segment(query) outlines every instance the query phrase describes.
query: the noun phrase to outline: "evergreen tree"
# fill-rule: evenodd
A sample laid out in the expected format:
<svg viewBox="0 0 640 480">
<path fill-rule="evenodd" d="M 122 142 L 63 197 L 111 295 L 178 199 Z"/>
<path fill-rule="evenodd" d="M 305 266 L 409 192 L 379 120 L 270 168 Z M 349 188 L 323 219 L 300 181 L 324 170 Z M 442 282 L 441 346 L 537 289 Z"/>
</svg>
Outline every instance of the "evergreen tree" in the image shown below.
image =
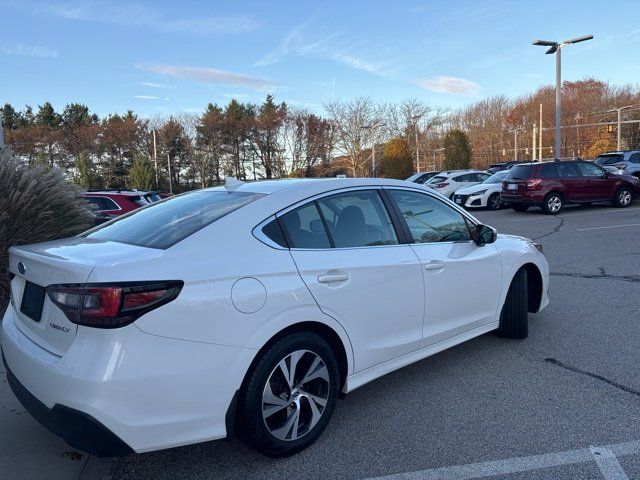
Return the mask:
<svg viewBox="0 0 640 480">
<path fill-rule="evenodd" d="M 76 168 L 77 172 L 74 179 L 77 184 L 83 188 L 87 189 L 98 188 L 100 183 L 99 178 L 95 171 L 95 167 L 87 151 L 80 152 L 80 154 L 76 162 Z"/>
<path fill-rule="evenodd" d="M 382 175 L 387 178 L 405 179 L 413 174 L 413 160 L 408 148 L 407 141 L 402 137 L 397 137 L 392 139 L 386 144 L 382 161 Z"/>
<path fill-rule="evenodd" d="M 155 180 L 155 174 L 153 166 L 149 160 L 144 156 L 140 155 L 135 155 L 132 165 L 129 171 L 128 181 L 127 184 L 129 188 L 141 190 L 150 190 L 153 188 Z"/>
<path fill-rule="evenodd" d="M 461 130 L 457 129 L 448 131 L 444 139 L 444 167 L 446 170 L 463 169 L 470 169 L 472 150 L 467 134 Z"/>
</svg>

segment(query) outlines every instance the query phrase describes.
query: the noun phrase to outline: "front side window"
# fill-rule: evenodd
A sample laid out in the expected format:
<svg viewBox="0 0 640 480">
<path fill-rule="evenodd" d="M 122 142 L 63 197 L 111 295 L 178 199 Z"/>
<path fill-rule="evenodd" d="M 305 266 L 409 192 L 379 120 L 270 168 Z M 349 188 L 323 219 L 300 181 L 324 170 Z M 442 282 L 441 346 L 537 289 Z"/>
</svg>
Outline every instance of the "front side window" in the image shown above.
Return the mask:
<svg viewBox="0 0 640 480">
<path fill-rule="evenodd" d="M 389 190 L 389 194 L 398 207 L 408 227 L 413 238 L 413 243 L 427 243 L 461 241 L 471 240 L 468 224 L 462 214 L 453 208 L 429 195 L 403 190 Z"/>
<path fill-rule="evenodd" d="M 581 162 L 577 164 L 583 176 L 588 177 L 596 177 L 600 178 L 604 177 L 604 172 L 601 168 L 591 163 Z"/>
<path fill-rule="evenodd" d="M 113 222 L 89 231 L 83 235 L 87 237 L 160 249 L 167 248 L 191 235 L 197 231 L 226 215 L 264 196 L 264 194 L 255 193 L 202 190 L 174 197 L 169 200 L 153 204 L 135 211 L 131 214 L 121 217 Z"/>
<path fill-rule="evenodd" d="M 335 247 L 340 248 L 391 245 L 398 244 L 398 240 L 390 218 L 378 192 L 374 190 L 359 190 L 334 195 L 319 199 L 317 203 L 323 215 Z"/>
</svg>

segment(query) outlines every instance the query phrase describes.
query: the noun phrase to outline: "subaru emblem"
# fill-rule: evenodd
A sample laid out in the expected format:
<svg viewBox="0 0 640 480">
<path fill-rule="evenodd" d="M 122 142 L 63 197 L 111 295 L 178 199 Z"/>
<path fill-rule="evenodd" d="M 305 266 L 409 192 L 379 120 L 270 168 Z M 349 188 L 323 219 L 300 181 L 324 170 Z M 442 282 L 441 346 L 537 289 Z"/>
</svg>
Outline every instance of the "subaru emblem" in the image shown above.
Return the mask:
<svg viewBox="0 0 640 480">
<path fill-rule="evenodd" d="M 26 269 L 25 265 L 21 262 L 18 262 L 18 272 L 23 275 L 26 273 Z"/>
</svg>

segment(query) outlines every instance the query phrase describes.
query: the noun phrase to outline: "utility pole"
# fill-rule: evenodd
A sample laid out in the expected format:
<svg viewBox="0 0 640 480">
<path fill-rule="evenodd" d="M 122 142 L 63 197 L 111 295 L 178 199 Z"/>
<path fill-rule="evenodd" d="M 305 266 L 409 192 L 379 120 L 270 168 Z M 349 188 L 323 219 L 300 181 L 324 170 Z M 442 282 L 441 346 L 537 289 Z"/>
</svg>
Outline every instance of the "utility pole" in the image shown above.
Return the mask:
<svg viewBox="0 0 640 480">
<path fill-rule="evenodd" d="M 537 146 L 536 142 L 537 138 L 537 126 L 535 122 L 534 122 L 533 126 L 532 137 L 532 160 L 534 161 L 536 160 Z"/>
<path fill-rule="evenodd" d="M 577 145 L 577 156 L 580 157 L 580 129 L 578 125 L 579 121 L 581 117 L 579 113 L 576 113 L 575 117 L 576 125 Z"/>
<path fill-rule="evenodd" d="M 514 136 L 514 161 L 518 161 L 518 152 L 517 139 L 517 135 L 518 131 L 522 131 L 523 129 L 522 127 L 518 127 L 513 130 Z"/>
<path fill-rule="evenodd" d="M 559 158 L 561 154 L 560 148 L 561 148 L 561 79 L 561 52 L 563 47 L 570 44 L 581 42 L 593 39 L 593 35 L 588 35 L 560 42 L 539 40 L 533 42 L 533 45 L 551 47 L 544 53 L 549 54 L 556 54 L 556 97 L 555 120 L 555 149 L 554 153 L 556 158 Z"/>
<path fill-rule="evenodd" d="M 542 131 L 542 103 L 540 103 L 539 108 L 539 143 L 538 147 L 539 149 L 538 160 L 542 160 L 543 156 L 543 152 Z"/>
<path fill-rule="evenodd" d="M 362 127 L 362 128 L 370 130 L 372 139 L 372 178 L 376 178 L 376 162 L 375 157 L 376 135 L 376 130 L 378 127 L 385 126 L 386 123 L 378 121 L 379 122 Z"/>
<path fill-rule="evenodd" d="M 629 105 L 622 107 L 609 110 L 608 109 L 608 113 L 617 112 L 617 150 L 619 151 L 621 148 L 621 114 L 622 110 L 628 109 L 633 107 L 633 105 Z"/>
<path fill-rule="evenodd" d="M 411 118 L 414 122 L 415 135 L 416 151 L 416 161 L 417 171 L 420 172 L 420 158 L 419 153 L 418 132 L 418 122 L 422 116 L 423 115 L 416 115 Z"/>
<path fill-rule="evenodd" d="M 4 147 L 3 129 L 2 124 L 2 118 L 0 118 L 0 149 L 1 151 Z"/>
<path fill-rule="evenodd" d="M 157 157 L 157 153 L 156 134 L 156 130 L 152 128 L 153 148 L 153 153 L 155 169 L 155 174 L 156 188 L 159 188 L 158 164 Z"/>
<path fill-rule="evenodd" d="M 172 195 L 173 192 L 172 189 L 172 177 L 171 170 L 170 155 L 171 154 L 167 153 L 167 161 L 169 177 L 169 191 Z"/>
</svg>

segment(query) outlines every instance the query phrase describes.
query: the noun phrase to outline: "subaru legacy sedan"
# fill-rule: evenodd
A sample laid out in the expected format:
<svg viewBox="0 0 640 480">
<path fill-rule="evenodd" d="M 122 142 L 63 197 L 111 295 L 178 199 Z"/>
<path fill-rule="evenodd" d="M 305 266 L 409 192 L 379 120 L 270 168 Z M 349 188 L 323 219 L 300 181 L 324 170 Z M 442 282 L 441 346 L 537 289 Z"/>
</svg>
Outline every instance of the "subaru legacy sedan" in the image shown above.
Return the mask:
<svg viewBox="0 0 640 480">
<path fill-rule="evenodd" d="M 266 181 L 200 190 L 151 204 L 70 239 L 10 248 L 11 301 L 2 321 L 1 343 L 9 384 L 21 403 L 39 422 L 77 448 L 99 456 L 145 452 L 235 435 L 265 454 L 281 456 L 300 451 L 318 438 L 328 424 L 338 397 L 401 367 L 493 330 L 508 338 L 525 338 L 528 331 L 528 312 L 536 312 L 548 305 L 548 266 L 540 246 L 524 238 L 498 234 L 437 193 L 411 182 L 379 179 L 330 179 Z"/>
</svg>

